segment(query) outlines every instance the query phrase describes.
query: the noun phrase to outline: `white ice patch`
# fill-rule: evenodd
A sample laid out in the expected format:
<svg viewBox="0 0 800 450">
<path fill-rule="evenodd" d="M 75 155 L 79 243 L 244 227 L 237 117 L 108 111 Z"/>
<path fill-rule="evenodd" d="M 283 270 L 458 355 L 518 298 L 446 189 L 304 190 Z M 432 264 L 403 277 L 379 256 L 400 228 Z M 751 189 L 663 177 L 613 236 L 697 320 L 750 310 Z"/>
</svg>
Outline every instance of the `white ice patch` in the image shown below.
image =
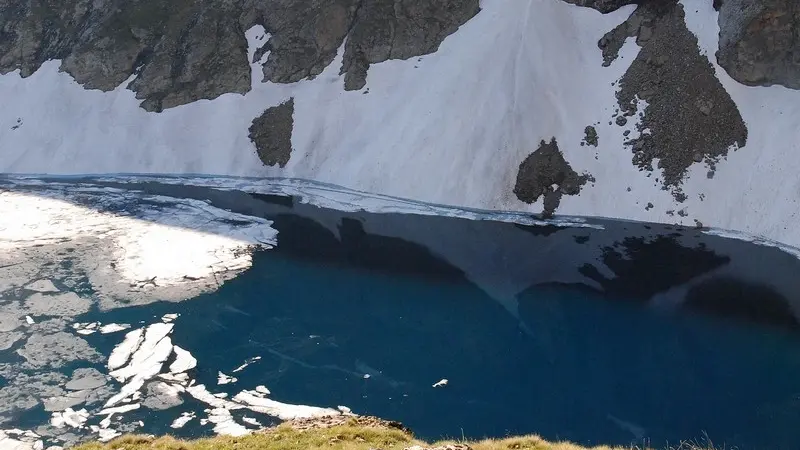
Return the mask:
<svg viewBox="0 0 800 450">
<path fill-rule="evenodd" d="M 110 372 L 111 376 L 121 382 L 127 382 L 120 391 L 106 402 L 105 406 L 110 407 L 122 401 L 129 396 L 138 394 L 144 383 L 160 373 L 164 363 L 169 357 L 173 349 L 172 342 L 168 335 L 172 330 L 173 324 L 157 323 L 147 327 L 144 333 L 144 339 L 130 358 L 130 363 L 126 366 Z M 132 341 L 137 338 L 136 331 L 128 333 L 122 345 L 126 342 Z M 130 346 L 125 348 L 125 352 L 129 351 Z M 116 362 L 122 359 L 120 356 Z"/>
<path fill-rule="evenodd" d="M 110 416 L 116 414 L 124 414 L 124 413 L 139 409 L 142 406 L 138 403 L 131 404 L 115 407 L 110 408 L 106 408 L 97 413 L 99 415 L 105 415 Z"/>
<path fill-rule="evenodd" d="M 332 416 L 342 414 L 338 411 L 333 409 L 316 407 L 312 406 L 288 404 L 265 398 L 251 391 L 245 390 L 233 397 L 233 400 L 241 404 L 245 405 L 248 409 L 266 414 L 284 420 L 289 420 L 303 418 Z"/>
<path fill-rule="evenodd" d="M 89 417 L 89 412 L 85 409 L 83 409 L 76 411 L 71 408 L 67 408 L 64 412 L 54 412 L 51 417 L 50 424 L 57 428 L 71 427 L 74 428 L 81 429 Z"/>
<path fill-rule="evenodd" d="M 191 353 L 176 345 L 174 345 L 173 350 L 176 356 L 175 360 L 169 365 L 169 371 L 174 374 L 185 372 L 196 367 L 197 361 Z"/>
<path fill-rule="evenodd" d="M 11 430 L 0 430 L 0 450 L 43 450 L 43 442 L 38 438 L 39 436 L 32 432 L 13 429 Z"/>
<path fill-rule="evenodd" d="M 242 421 L 247 424 L 257 427 L 262 427 L 262 425 L 257 419 L 245 416 L 243 418 L 242 416 Z"/>
<path fill-rule="evenodd" d="M 171 428 L 176 429 L 182 428 L 184 426 L 190 421 L 196 417 L 196 414 L 193 412 L 184 412 L 170 424 Z"/>
<path fill-rule="evenodd" d="M 100 429 L 97 431 L 98 435 L 98 440 L 101 442 L 107 442 L 119 436 L 121 436 L 121 432 L 111 429 Z"/>
<path fill-rule="evenodd" d="M 239 372 L 243 370 L 250 365 L 257 361 L 261 359 L 260 355 L 252 358 L 250 358 L 247 360 L 241 365 L 233 370 L 232 372 L 235 373 Z"/>
<path fill-rule="evenodd" d="M 220 371 L 218 373 L 218 384 L 221 385 L 233 383 L 234 383 L 239 380 L 238 379 L 234 377 L 227 375 Z"/>
<path fill-rule="evenodd" d="M 224 408 L 213 408 L 209 415 L 208 421 L 214 424 L 214 430 L 218 435 L 241 436 L 249 434 L 251 432 L 247 428 L 237 423 L 233 418 L 229 410 Z"/>
<path fill-rule="evenodd" d="M 179 317 L 179 314 L 175 313 L 169 313 L 164 315 L 163 315 L 161 319 L 164 323 L 172 322 L 173 321 Z"/>
<path fill-rule="evenodd" d="M 124 340 L 114 348 L 108 360 L 108 364 L 107 365 L 110 370 L 115 370 L 125 365 L 130 359 L 133 354 L 138 348 L 141 343 L 143 336 L 144 329 L 136 329 L 126 334 Z"/>
<path fill-rule="evenodd" d="M 74 241 L 76 253 L 83 253 L 83 258 L 75 258 L 76 264 L 84 264 L 90 281 L 96 291 L 117 297 L 141 302 L 156 299 L 181 300 L 218 287 L 221 283 L 249 267 L 252 261 L 248 248 L 252 246 L 267 248 L 274 244 L 277 233 L 265 219 L 240 215 L 212 207 L 201 201 L 153 196 L 147 196 L 148 204 L 161 203 L 157 206 L 138 207 L 136 216 L 103 212 L 102 208 L 91 208 L 71 199 L 82 194 L 78 189 L 59 191 L 52 190 L 35 194 L 13 191 L 0 191 L 0 262 L 31 259 L 20 250 Z M 100 191 L 83 194 L 96 197 L 96 205 L 130 202 L 137 192 L 117 193 Z M 99 239 L 102 244 L 85 239 Z"/>
<path fill-rule="evenodd" d="M 124 367 L 113 371 L 109 374 L 120 381 L 125 381 L 140 372 L 142 368 L 155 364 L 162 363 L 168 358 L 172 348 L 171 340 L 167 336 L 173 329 L 173 324 L 156 323 L 146 328 L 143 341 L 133 354 L 128 365 Z"/>
<path fill-rule="evenodd" d="M 260 386 L 256 386 L 255 391 L 260 394 L 266 395 L 270 395 L 271 392 L 270 391 L 267 387 L 263 385 L 258 385 Z"/>
<path fill-rule="evenodd" d="M 132 326 L 129 324 L 123 324 L 109 323 L 111 324 L 102 325 L 99 329 L 101 334 L 108 334 L 126 330 Z"/>
</svg>

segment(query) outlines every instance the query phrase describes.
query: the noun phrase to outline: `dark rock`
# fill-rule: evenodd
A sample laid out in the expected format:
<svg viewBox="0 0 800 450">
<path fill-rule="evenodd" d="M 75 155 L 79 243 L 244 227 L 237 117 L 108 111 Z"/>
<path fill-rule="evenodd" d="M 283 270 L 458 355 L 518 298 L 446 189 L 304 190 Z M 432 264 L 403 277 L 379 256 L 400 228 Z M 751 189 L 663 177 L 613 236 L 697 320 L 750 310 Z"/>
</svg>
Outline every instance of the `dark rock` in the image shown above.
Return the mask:
<svg viewBox="0 0 800 450">
<path fill-rule="evenodd" d="M 710 115 L 713 107 L 714 106 L 712 101 L 710 100 L 699 99 L 697 100 L 696 100 L 695 104 L 702 114 L 706 115 L 706 116 Z"/>
<path fill-rule="evenodd" d="M 623 126 L 627 124 L 627 118 L 624 116 L 620 116 L 616 118 L 616 124 L 619 126 Z"/>
<path fill-rule="evenodd" d="M 794 89 L 800 89 L 800 19 L 800 4 L 795 0 L 727 0 L 718 4 L 719 10 L 719 49 L 716 54 L 717 60 L 733 79 L 747 85 L 761 85 L 766 86 L 778 84 Z"/>
<path fill-rule="evenodd" d="M 638 33 L 637 38 L 637 43 L 641 45 L 641 44 L 650 40 L 653 35 L 653 31 L 650 27 L 646 26 L 641 26 Z"/>
<path fill-rule="evenodd" d="M 266 165 L 271 166 L 278 165 L 283 168 L 289 161 L 292 149 L 291 139 L 293 128 L 294 98 L 291 99 L 277 106 L 269 108 L 260 116 L 254 120 L 249 128 L 249 137 L 256 147 L 259 158 Z"/>
<path fill-rule="evenodd" d="M 533 203 L 543 196 L 544 209 L 542 214 L 546 217 L 551 217 L 559 206 L 562 195 L 575 195 L 579 194 L 583 185 L 588 181 L 594 181 L 590 174 L 578 175 L 564 158 L 554 137 L 549 143 L 541 141 L 539 148 L 526 158 L 520 165 L 514 190 L 515 195 L 523 202 Z"/>
<path fill-rule="evenodd" d="M 352 30 L 347 40 L 341 72 L 345 77 L 345 90 L 359 90 L 365 85 L 367 72 L 369 65 L 392 59 L 406 59 L 435 52 L 443 40 L 480 11 L 479 0 L 377 0 L 365 1 L 361 0 Z"/>
<path fill-rule="evenodd" d="M 654 208 L 654 205 L 650 202 L 648 202 L 645 208 L 646 211 L 648 211 Z"/>
<path fill-rule="evenodd" d="M 346 87 L 353 89 L 363 86 L 369 64 L 397 58 L 407 58 L 436 51 L 442 40 L 479 11 L 478 0 L 295 0 L 211 0 L 206 2 L 145 0 L 64 0 L 0 0 L 0 75 L 18 69 L 23 77 L 29 76 L 47 60 L 62 59 L 61 68 L 87 88 L 109 91 L 135 75 L 129 86 L 148 111 L 157 111 L 202 99 L 212 99 L 226 93 L 247 93 L 252 85 L 244 31 L 260 23 L 271 37 L 253 58 L 257 61 L 269 51 L 263 70 L 265 80 L 280 83 L 294 82 L 319 75 L 332 61 L 349 33 L 342 72 L 346 74 Z"/>
<path fill-rule="evenodd" d="M 563 0 L 569 3 L 584 7 L 590 7 L 599 11 L 605 14 L 616 10 L 623 6 L 631 4 L 637 4 L 643 0 Z"/>
<path fill-rule="evenodd" d="M 584 142 L 589 145 L 596 147 L 598 146 L 598 135 L 595 127 L 591 126 L 587 126 L 584 131 L 585 133 Z"/>
<path fill-rule="evenodd" d="M 637 107 L 637 98 L 645 100 L 649 105 L 637 126 L 639 130 L 650 129 L 650 134 L 625 142 L 632 147 L 634 164 L 645 170 L 653 170 L 653 162 L 658 160 L 658 168 L 663 170 L 663 184 L 671 190 L 677 200 L 680 186 L 689 166 L 701 160 L 717 160 L 726 155 L 730 147 L 744 147 L 747 137 L 747 130 L 736 105 L 716 77 L 713 66 L 699 50 L 696 37 L 686 28 L 683 7 L 676 3 L 648 3 L 641 5 L 631 17 L 640 16 L 634 23 L 650 23 L 653 33 L 621 80 L 617 98 L 622 109 L 634 113 Z M 669 56 L 669 63 L 659 67 L 648 63 L 663 55 Z"/>
</svg>

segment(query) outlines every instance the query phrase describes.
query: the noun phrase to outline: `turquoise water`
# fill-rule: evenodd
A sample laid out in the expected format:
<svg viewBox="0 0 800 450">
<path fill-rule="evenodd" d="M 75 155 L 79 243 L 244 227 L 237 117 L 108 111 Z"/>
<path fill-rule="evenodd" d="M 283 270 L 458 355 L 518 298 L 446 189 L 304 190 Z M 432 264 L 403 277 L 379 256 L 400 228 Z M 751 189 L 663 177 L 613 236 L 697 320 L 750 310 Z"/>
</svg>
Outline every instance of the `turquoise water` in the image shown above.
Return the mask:
<svg viewBox="0 0 800 450">
<path fill-rule="evenodd" d="M 253 268 L 218 291 L 181 305 L 181 326 L 176 329 L 173 341 L 193 351 L 200 362 L 196 380 L 214 385 L 217 368 L 232 367 L 255 355 L 263 358 L 238 375 L 240 385 L 266 384 L 285 402 L 324 405 L 347 405 L 357 412 L 401 420 L 425 438 L 499 436 L 522 433 L 538 433 L 549 439 L 567 439 L 588 444 L 646 442 L 656 444 L 708 437 L 741 448 L 797 448 L 800 438 L 795 428 L 800 418 L 800 360 L 798 336 L 788 331 L 683 314 L 665 314 L 637 304 L 615 302 L 573 287 L 549 286 L 528 290 L 520 299 L 520 319 L 531 331 L 523 331 L 519 321 L 474 285 L 454 280 L 386 273 L 345 266 L 323 265 L 275 252 L 259 253 Z M 105 316 L 105 321 L 141 319 L 174 310 L 174 305 L 157 305 L 137 311 L 116 311 Z M 142 413 L 150 428 L 159 422 L 153 413 Z M 431 385 L 444 377 L 450 381 L 446 387 L 434 389 Z M 642 436 L 619 421 L 645 429 Z M 366 380 L 360 375 L 371 368 L 378 372 Z M 203 432 L 189 427 L 181 432 L 190 435 Z"/>
</svg>

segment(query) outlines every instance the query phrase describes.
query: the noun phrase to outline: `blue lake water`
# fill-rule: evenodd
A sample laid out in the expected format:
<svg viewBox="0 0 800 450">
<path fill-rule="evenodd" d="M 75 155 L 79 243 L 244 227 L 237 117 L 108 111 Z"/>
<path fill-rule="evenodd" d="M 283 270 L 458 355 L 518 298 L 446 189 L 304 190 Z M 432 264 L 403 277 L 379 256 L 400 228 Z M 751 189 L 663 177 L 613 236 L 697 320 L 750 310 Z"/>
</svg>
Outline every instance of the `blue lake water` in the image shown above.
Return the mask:
<svg viewBox="0 0 800 450">
<path fill-rule="evenodd" d="M 588 444 L 649 444 L 657 447 L 693 438 L 745 449 L 800 449 L 800 337 L 789 287 L 800 271 L 796 258 L 776 249 L 710 236 L 698 230 L 603 221 L 603 229 L 541 227 L 509 223 L 407 214 L 346 213 L 298 203 L 289 198 L 148 185 L 152 192 L 205 199 L 219 207 L 270 219 L 278 233 L 276 248 L 254 252 L 252 267 L 212 292 L 181 302 L 162 302 L 105 310 L 95 308 L 72 319 L 76 322 L 147 324 L 168 313 L 179 313 L 171 340 L 198 358 L 192 379 L 233 396 L 244 386 L 266 385 L 281 402 L 334 407 L 345 404 L 355 412 L 399 420 L 424 438 L 500 436 L 527 433 Z M 208 407 L 188 396 L 179 408 L 160 410 L 141 408 L 126 415 L 126 420 L 144 422 L 138 431 L 195 436 L 213 433 L 196 420 L 177 430 L 169 427 L 180 411 L 201 411 Z M 2 426 L 34 429 L 50 416 L 39 406 L 10 415 Z M 111 353 L 121 336 L 94 334 L 84 338 L 103 356 Z M 15 347 L 0 353 L 0 362 L 20 361 Z M 238 377 L 236 383 L 217 385 L 218 370 Z M 87 364 L 78 361 L 58 369 L 66 374 Z M 756 268 L 772 264 L 771 276 L 756 275 Z M 235 374 L 231 372 L 253 356 L 261 358 Z M 87 365 L 107 373 L 102 361 Z M 440 379 L 448 379 L 446 387 L 432 387 Z M 278 420 L 258 416 L 264 425 Z"/>
</svg>

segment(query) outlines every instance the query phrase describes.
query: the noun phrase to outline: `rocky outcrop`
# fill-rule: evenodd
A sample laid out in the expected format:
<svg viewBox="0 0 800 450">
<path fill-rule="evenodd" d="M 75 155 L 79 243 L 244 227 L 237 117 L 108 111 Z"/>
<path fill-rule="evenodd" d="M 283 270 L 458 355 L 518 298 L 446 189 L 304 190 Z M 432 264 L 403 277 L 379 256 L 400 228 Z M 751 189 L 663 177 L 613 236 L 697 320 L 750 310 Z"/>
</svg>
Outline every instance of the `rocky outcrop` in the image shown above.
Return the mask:
<svg viewBox="0 0 800 450">
<path fill-rule="evenodd" d="M 228 92 L 245 93 L 251 85 L 246 53 L 247 48 L 239 18 L 241 7 L 232 1 L 201 3 L 179 0 L 174 2 L 105 0 L 31 1 L 1 0 L 0 9 L 0 74 L 19 69 L 22 76 L 28 76 L 47 60 L 62 59 L 62 68 L 88 89 L 112 90 L 136 73 L 136 77 L 130 85 L 147 110 L 155 111 L 204 98 L 211 99 Z"/>
<path fill-rule="evenodd" d="M 342 73 L 347 73 L 348 88 L 355 89 L 363 85 L 368 65 L 390 59 L 411 57 L 435 51 L 443 39 L 478 12 L 478 0 L 379 0 L 367 2 L 360 0 L 299 0 L 291 2 L 280 0 L 214 0 L 205 2 L 144 0 L 134 1 L 112 0 L 0 0 L 0 75 L 19 69 L 22 76 L 29 76 L 47 60 L 62 59 L 61 68 L 87 88 L 109 91 L 134 76 L 129 86 L 142 101 L 142 107 L 150 111 L 158 111 L 200 99 L 213 99 L 225 93 L 247 93 L 251 84 L 244 31 L 255 25 L 262 24 L 271 36 L 263 51 L 271 52 L 262 70 L 266 80 L 285 84 L 316 76 L 333 61 L 338 49 L 350 32 Z"/>
<path fill-rule="evenodd" d="M 292 149 L 291 139 L 293 128 L 294 98 L 287 101 L 277 106 L 269 108 L 260 116 L 254 119 L 249 129 L 249 137 L 256 147 L 258 156 L 265 165 L 271 166 L 278 165 L 283 168 L 289 161 Z"/>
<path fill-rule="evenodd" d="M 514 190 L 515 195 L 523 202 L 533 203 L 543 196 L 544 209 L 542 213 L 544 217 L 551 217 L 558 207 L 563 195 L 575 195 L 579 194 L 583 185 L 588 181 L 594 181 L 590 174 L 579 175 L 565 159 L 554 138 L 548 143 L 541 141 L 539 148 L 526 158 L 520 165 Z"/>
<path fill-rule="evenodd" d="M 777 84 L 800 90 L 800 4 L 795 0 L 724 0 L 719 3 L 719 49 L 716 55 L 719 63 L 733 79 L 747 85 L 761 85 L 765 86 Z"/>
<path fill-rule="evenodd" d="M 603 13 L 608 13 L 616 10 L 625 5 L 641 3 L 647 0 L 563 0 L 569 3 L 584 7 L 591 7 Z"/>
<path fill-rule="evenodd" d="M 606 65 L 613 62 L 626 37 L 634 35 L 641 50 L 620 81 L 617 96 L 621 114 L 617 119 L 617 125 L 625 125 L 628 117 L 637 115 L 637 100 L 645 100 L 649 106 L 642 112 L 638 129 L 642 134 L 625 142 L 633 150 L 633 163 L 643 170 L 653 170 L 654 161 L 663 172 L 662 186 L 671 190 L 678 201 L 684 198 L 679 186 L 691 164 L 704 162 L 712 167 L 733 148 L 743 147 L 747 139 L 747 129 L 736 105 L 717 78 L 713 67 L 705 56 L 700 53 L 697 40 L 685 24 L 683 7 L 679 4 L 654 2 L 642 5 L 622 24 L 602 38 L 599 43 Z"/>
<path fill-rule="evenodd" d="M 392 59 L 405 59 L 435 52 L 443 40 L 479 12 L 479 0 L 373 0 L 361 2 L 351 34 L 347 41 L 341 73 L 345 74 L 345 90 L 359 90 L 366 84 L 366 76 L 369 65 Z"/>
</svg>

